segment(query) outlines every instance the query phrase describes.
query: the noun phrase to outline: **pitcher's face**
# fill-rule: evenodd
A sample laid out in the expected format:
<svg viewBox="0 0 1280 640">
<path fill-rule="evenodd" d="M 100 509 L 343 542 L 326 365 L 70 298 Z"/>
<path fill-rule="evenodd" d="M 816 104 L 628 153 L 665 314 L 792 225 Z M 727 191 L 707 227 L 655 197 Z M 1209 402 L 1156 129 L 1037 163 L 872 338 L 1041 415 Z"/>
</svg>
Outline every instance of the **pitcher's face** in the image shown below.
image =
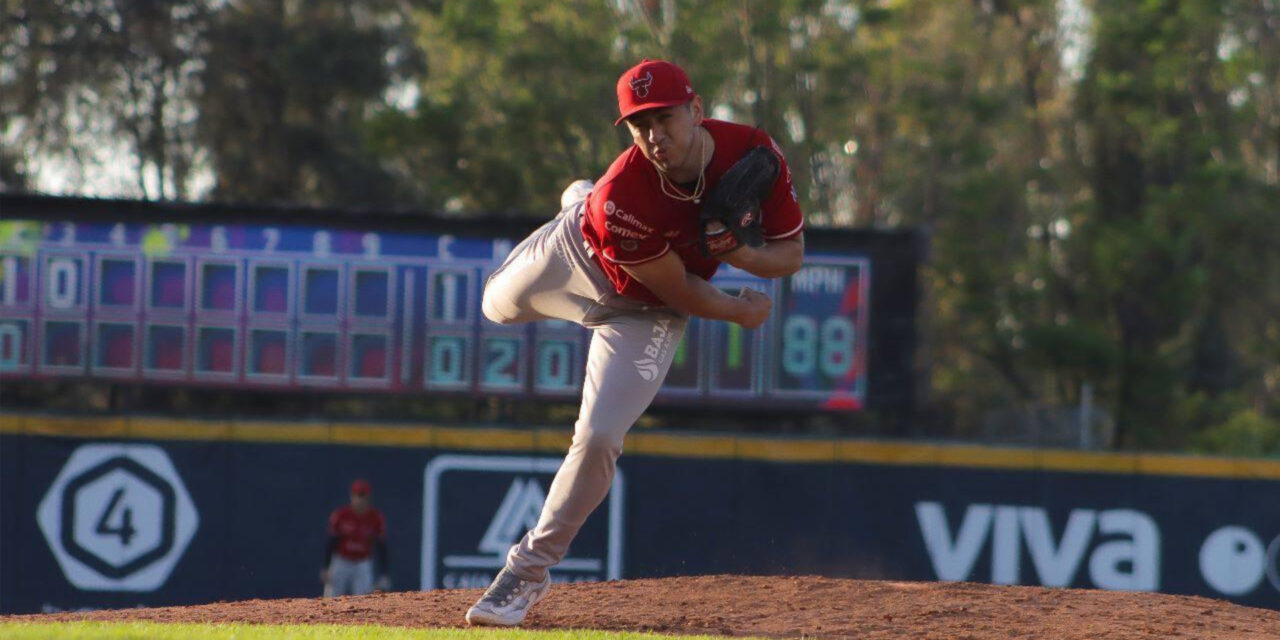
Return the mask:
<svg viewBox="0 0 1280 640">
<path fill-rule="evenodd" d="M 687 104 L 646 110 L 632 115 L 625 120 L 634 142 L 646 158 L 666 174 L 677 173 L 672 179 L 682 182 L 696 178 L 702 169 L 701 165 L 699 131 L 703 116 L 700 97 L 696 97 Z M 693 177 L 689 178 L 682 175 L 687 173 Z"/>
</svg>

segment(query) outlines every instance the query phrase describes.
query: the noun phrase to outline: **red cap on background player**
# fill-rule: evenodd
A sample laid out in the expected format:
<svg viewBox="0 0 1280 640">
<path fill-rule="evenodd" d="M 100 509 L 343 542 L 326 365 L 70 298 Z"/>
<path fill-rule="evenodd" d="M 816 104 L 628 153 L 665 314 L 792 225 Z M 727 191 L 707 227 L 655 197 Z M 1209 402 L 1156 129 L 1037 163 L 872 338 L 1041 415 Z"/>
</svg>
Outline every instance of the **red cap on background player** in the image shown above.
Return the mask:
<svg viewBox="0 0 1280 640">
<path fill-rule="evenodd" d="M 696 95 L 685 71 L 675 64 L 665 61 L 644 59 L 640 63 L 623 73 L 617 84 L 617 94 L 620 117 L 615 121 L 615 125 L 621 124 L 628 116 L 640 111 L 683 104 L 693 99 Z"/>
<path fill-rule="evenodd" d="M 350 492 L 355 495 L 366 496 L 371 493 L 371 487 L 370 483 L 362 479 L 357 479 L 351 484 Z"/>
</svg>

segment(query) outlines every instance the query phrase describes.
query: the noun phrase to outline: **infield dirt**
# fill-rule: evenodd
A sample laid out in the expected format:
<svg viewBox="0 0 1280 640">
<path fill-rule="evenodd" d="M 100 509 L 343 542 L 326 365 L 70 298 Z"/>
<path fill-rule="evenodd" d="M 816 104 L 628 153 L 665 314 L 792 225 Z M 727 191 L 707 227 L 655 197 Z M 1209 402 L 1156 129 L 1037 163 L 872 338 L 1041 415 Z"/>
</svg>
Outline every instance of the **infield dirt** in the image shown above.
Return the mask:
<svg viewBox="0 0 1280 640">
<path fill-rule="evenodd" d="M 1280 639 L 1280 612 L 1247 607 L 1200 597 L 961 583 L 892 582 L 808 577 L 753 577 L 724 575 L 555 585 L 547 599 L 535 606 L 523 627 L 534 629 L 587 629 L 737 636 L 856 638 L 860 639 L 983 640 L 1037 638 L 1060 640 L 1155 640 L 1159 639 L 1266 640 Z M 285 624 L 373 624 L 408 627 L 464 627 L 463 613 L 480 596 L 481 590 L 442 590 L 427 592 L 395 592 L 343 598 L 258 600 L 191 606 L 44 615 L 0 617 L 5 621 L 144 620 L 163 622 L 229 622 Z"/>
</svg>

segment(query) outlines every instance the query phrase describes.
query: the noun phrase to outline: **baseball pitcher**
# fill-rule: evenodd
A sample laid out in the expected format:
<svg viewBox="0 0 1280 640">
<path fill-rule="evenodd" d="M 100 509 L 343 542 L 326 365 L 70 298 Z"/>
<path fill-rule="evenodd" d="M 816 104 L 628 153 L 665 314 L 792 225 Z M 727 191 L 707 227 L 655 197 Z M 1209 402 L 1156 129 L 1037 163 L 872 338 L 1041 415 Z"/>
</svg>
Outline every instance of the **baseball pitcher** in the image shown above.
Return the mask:
<svg viewBox="0 0 1280 640">
<path fill-rule="evenodd" d="M 645 60 L 623 73 L 616 86 L 620 116 L 615 124 L 625 123 L 634 142 L 593 185 L 581 180 L 565 191 L 559 215 L 520 243 L 485 285 L 482 312 L 493 322 L 508 324 L 554 319 L 573 321 L 592 330 L 580 412 L 569 451 L 551 486 L 537 525 L 509 550 L 506 563 L 482 598 L 465 615 L 472 625 L 519 625 L 530 607 L 546 595 L 550 585 L 549 569 L 560 562 L 581 525 L 608 494 L 626 432 L 652 401 L 667 374 L 690 315 L 735 323 L 752 330 L 768 318 L 773 303 L 765 293 L 745 288 L 730 296 L 707 282 L 724 262 L 761 277 L 781 277 L 797 272 L 803 261 L 803 219 L 782 152 L 769 136 L 757 128 L 706 118 L 702 102 L 684 71 L 670 62 Z"/>
</svg>

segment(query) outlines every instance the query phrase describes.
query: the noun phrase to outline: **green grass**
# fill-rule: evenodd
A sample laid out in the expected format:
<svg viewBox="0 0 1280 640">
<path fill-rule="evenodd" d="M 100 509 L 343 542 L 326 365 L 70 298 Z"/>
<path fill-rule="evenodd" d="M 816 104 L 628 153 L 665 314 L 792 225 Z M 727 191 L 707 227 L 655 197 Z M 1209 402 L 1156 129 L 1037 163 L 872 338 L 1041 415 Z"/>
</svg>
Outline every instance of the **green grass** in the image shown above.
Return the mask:
<svg viewBox="0 0 1280 640">
<path fill-rule="evenodd" d="M 68 623 L 0 623 L 0 638 L 7 640 L 558 640 L 562 639 L 613 640 L 663 639 L 672 637 L 654 634 L 620 633 L 586 630 L 560 631 L 543 631 L 476 629 L 411 629 L 376 626 L 211 624 L 167 624 L 143 622 L 117 623 L 91 622 Z M 714 636 L 683 636 L 710 640 Z"/>
</svg>

